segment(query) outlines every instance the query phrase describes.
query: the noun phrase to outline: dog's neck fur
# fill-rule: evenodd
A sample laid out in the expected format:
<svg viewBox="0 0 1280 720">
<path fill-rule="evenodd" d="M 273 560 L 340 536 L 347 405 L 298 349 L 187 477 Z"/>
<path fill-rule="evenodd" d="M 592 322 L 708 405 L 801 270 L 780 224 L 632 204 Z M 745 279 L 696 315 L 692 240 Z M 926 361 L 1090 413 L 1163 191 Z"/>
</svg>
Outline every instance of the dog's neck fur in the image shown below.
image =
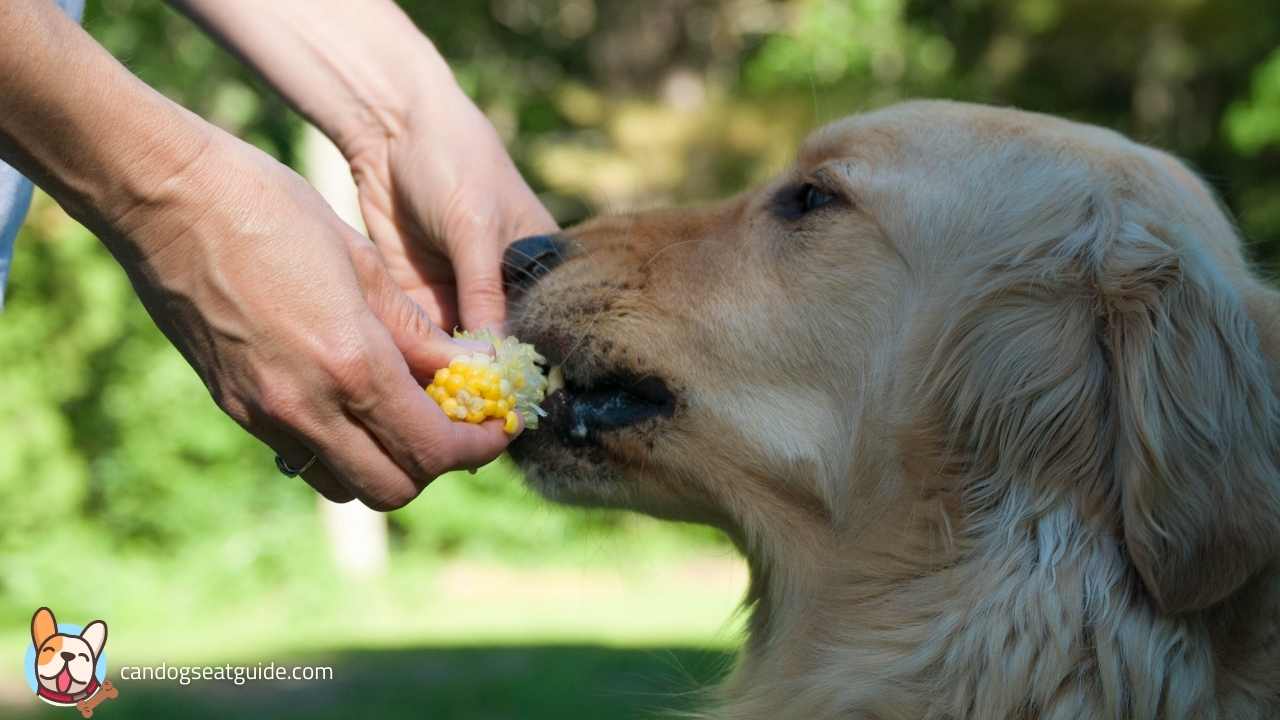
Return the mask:
<svg viewBox="0 0 1280 720">
<path fill-rule="evenodd" d="M 1124 718 L 1128 720 L 1259 720 L 1280 715 L 1280 700 L 1266 691 L 1280 684 L 1280 579 L 1265 572 L 1231 600 L 1214 610 L 1171 618 L 1158 613 L 1146 597 L 1113 532 L 1089 526 L 1067 502 L 1037 518 L 1019 518 L 999 531 L 957 541 L 954 510 L 943 497 L 882 500 L 875 527 L 897 529 L 897 534 L 862 533 L 853 528 L 797 534 L 803 523 L 748 531 L 746 549 L 752 572 L 750 637 L 737 671 L 726 685 L 717 718 L 854 718 L 882 720 L 1043 720 L 1065 718 Z M 1266 627 L 1233 623 L 1232 618 L 1272 618 Z"/>
</svg>

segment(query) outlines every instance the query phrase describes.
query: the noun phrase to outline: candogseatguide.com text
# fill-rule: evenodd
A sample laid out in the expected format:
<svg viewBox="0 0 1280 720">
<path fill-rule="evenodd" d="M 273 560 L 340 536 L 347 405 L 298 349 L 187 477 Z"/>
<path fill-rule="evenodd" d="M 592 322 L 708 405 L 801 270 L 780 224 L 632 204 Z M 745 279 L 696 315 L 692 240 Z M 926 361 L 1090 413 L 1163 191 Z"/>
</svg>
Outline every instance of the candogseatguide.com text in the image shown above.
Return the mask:
<svg viewBox="0 0 1280 720">
<path fill-rule="evenodd" d="M 176 682 L 184 687 L 196 681 L 229 681 L 238 686 L 257 681 L 328 681 L 334 678 L 333 668 L 324 666 L 288 666 L 271 662 L 248 666 L 235 665 L 209 666 L 171 666 L 165 663 L 155 666 L 121 666 L 119 673 L 120 679 L 126 681 L 139 680 Z"/>
</svg>

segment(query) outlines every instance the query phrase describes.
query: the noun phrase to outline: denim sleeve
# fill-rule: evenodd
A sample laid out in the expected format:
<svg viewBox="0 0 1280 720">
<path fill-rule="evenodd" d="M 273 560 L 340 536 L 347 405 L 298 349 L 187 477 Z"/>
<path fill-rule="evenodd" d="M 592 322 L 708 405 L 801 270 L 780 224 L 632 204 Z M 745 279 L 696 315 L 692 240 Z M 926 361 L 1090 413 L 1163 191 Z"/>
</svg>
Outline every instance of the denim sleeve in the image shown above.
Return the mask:
<svg viewBox="0 0 1280 720">
<path fill-rule="evenodd" d="M 4 303 L 4 292 L 12 260 L 14 242 L 18 231 L 22 224 L 29 206 L 33 189 L 31 183 L 6 164 L 0 163 L 0 310 Z"/>
<path fill-rule="evenodd" d="M 0 310 L 4 307 L 4 292 L 12 261 L 14 241 L 27 213 L 31 200 L 33 189 L 32 184 L 9 166 L 0 161 Z M 79 22 L 83 14 L 84 0 L 58 0 L 58 3 L 67 14 Z"/>
</svg>

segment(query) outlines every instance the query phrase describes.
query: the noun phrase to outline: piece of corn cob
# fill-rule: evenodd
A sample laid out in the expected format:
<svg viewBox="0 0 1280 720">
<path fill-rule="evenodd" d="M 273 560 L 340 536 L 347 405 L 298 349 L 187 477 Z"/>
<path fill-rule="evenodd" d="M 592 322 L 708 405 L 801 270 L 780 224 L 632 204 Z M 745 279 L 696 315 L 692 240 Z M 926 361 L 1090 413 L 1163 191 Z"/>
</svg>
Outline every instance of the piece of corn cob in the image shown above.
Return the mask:
<svg viewBox="0 0 1280 720">
<path fill-rule="evenodd" d="M 455 357 L 446 368 L 439 369 L 425 391 L 452 420 L 479 423 L 491 418 L 503 419 L 505 432 L 512 435 L 519 427 L 519 420 L 523 420 L 525 427 L 536 428 L 539 417 L 546 414 L 539 406 L 545 395 L 547 380 L 538 364 L 546 361 L 530 344 L 522 343 L 514 337 L 500 339 L 487 329 L 478 332 L 455 331 L 454 338 L 480 341 L 492 344 L 495 349 L 495 357 L 480 353 Z"/>
</svg>

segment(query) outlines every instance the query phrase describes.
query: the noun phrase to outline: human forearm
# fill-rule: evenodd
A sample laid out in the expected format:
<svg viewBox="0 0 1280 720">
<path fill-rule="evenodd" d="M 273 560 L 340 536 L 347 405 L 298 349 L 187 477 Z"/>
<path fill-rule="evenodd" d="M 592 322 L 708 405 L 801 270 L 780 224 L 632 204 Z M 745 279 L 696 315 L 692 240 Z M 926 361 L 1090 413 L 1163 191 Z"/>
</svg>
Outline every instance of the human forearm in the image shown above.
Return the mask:
<svg viewBox="0 0 1280 720">
<path fill-rule="evenodd" d="M 299 176 L 255 148 L 213 128 L 143 85 L 45 0 L 0 0 L 0 156 L 30 175 L 107 242 L 126 269 L 144 306 L 204 381 L 217 403 L 234 419 L 281 454 L 282 467 L 305 467 L 304 479 L 331 500 L 358 498 L 378 509 L 401 507 L 442 471 L 477 466 L 493 460 L 508 442 L 499 424 L 456 426 L 422 392 L 418 377 L 427 378 L 461 352 L 475 352 L 450 341 L 396 285 L 371 243 L 343 222 Z"/>
<path fill-rule="evenodd" d="M 146 253 L 146 248 L 126 247 L 118 225 L 139 208 L 157 205 L 166 194 L 181 191 L 172 181 L 199 156 L 214 129 L 139 81 L 47 0 L 7 0 L 0 4 L 0 129 L 0 156 L 37 182 L 75 216 L 109 242 L 115 251 Z"/>
<path fill-rule="evenodd" d="M 459 88 L 448 67 L 432 45 L 391 0 L 271 0 L 169 0 L 217 36 L 274 85 L 282 95 L 334 140 L 349 162 L 358 188 L 364 224 L 396 281 L 440 326 L 500 326 L 506 313 L 500 262 L 505 245 L 521 236 L 554 231 L 557 225 L 519 174 L 491 123 Z"/>
<path fill-rule="evenodd" d="M 171 4 L 194 19 L 264 77 L 292 105 L 328 135 L 349 157 L 359 151 L 354 146 L 366 138 L 393 135 L 401 130 L 407 113 L 436 96 L 452 101 L 459 92 L 448 67 L 427 38 L 421 34 L 406 15 L 390 0 L 275 0 L 265 3 L 254 0 L 170 0 Z"/>
</svg>

